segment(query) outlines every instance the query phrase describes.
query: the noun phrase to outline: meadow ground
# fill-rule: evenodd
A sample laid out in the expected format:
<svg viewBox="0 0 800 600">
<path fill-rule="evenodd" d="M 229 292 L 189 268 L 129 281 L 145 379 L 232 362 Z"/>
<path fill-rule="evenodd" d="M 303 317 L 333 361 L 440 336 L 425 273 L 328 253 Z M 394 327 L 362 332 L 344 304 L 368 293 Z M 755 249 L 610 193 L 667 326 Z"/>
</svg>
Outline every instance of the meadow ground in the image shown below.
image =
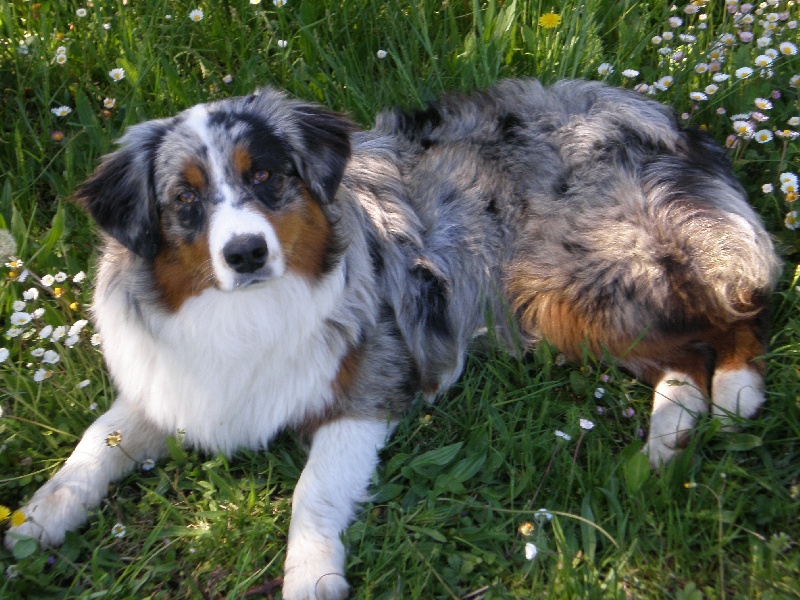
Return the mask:
<svg viewBox="0 0 800 600">
<path fill-rule="evenodd" d="M 535 76 L 548 83 L 563 77 L 586 77 L 628 87 L 672 105 L 685 125 L 708 129 L 729 151 L 734 167 L 780 249 L 786 265 L 772 303 L 773 323 L 768 361 L 768 400 L 759 417 L 734 434 L 720 433 L 717 421 L 704 419 L 686 451 L 663 471 L 652 473 L 641 450 L 651 391 L 614 368 L 593 362 L 567 366 L 546 343 L 520 361 L 490 350 L 472 356 L 459 386 L 434 406 L 421 406 L 402 422 L 374 479 L 374 497 L 347 532 L 348 572 L 356 598 L 792 598 L 800 588 L 800 236 L 797 212 L 800 60 L 797 47 L 798 6 L 794 0 L 772 0 L 754 5 L 722 0 L 686 2 L 611 0 L 417 1 L 126 0 L 89 2 L 0 0 L 0 504 L 0 518 L 7 523 L 20 516 L 12 513 L 68 456 L 85 427 L 114 399 L 102 365 L 100 341 L 86 322 L 97 237 L 87 218 L 66 199 L 128 125 L 175 112 L 198 102 L 248 93 L 266 83 L 346 113 L 368 128 L 378 110 L 394 104 L 415 108 L 445 90 L 470 90 L 506 76 Z M 304 459 L 304 447 L 287 433 L 266 452 L 237 454 L 234 459 L 193 454 L 173 444 L 170 460 L 148 465 L 115 486 L 88 524 L 58 549 L 40 550 L 28 542 L 0 552 L 0 598 L 236 598 L 281 575 L 292 491 Z"/>
</svg>

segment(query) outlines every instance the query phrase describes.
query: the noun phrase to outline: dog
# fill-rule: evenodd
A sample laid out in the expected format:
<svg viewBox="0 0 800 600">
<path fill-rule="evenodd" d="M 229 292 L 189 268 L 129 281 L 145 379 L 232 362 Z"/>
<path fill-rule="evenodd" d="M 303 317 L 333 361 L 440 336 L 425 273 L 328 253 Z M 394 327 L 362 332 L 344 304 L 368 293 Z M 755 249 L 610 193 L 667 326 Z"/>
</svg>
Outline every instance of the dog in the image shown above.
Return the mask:
<svg viewBox="0 0 800 600">
<path fill-rule="evenodd" d="M 345 116 L 272 90 L 193 107 L 173 117 L 132 126 L 75 195 L 95 220 L 106 242 L 97 272 L 93 316 L 119 397 L 87 431 L 68 461 L 23 507 L 28 520 L 8 533 L 8 545 L 27 535 L 48 546 L 62 543 L 66 531 L 79 527 L 107 492 L 107 486 L 142 462 L 166 455 L 166 439 L 180 430 L 184 444 L 211 453 L 264 448 L 281 429 L 299 429 L 310 437 L 309 456 L 294 493 L 285 564 L 284 598 L 345 598 L 345 550 L 339 537 L 365 499 L 380 450 L 416 397 L 432 400 L 457 380 L 472 340 L 486 331 L 489 314 L 493 336 L 511 349 L 546 339 L 573 361 L 588 353 L 617 365 L 654 387 L 650 433 L 644 448 L 655 468 L 676 454 L 698 415 L 710 410 L 730 427 L 762 405 L 768 300 L 780 268 L 771 240 L 731 171 L 724 152 L 702 132 L 680 129 L 671 109 L 633 93 L 596 82 L 564 81 L 547 88 L 535 80 L 507 80 L 484 92 L 448 95 L 420 110 L 380 113 L 373 130 L 358 130 Z M 112 431 L 124 450 L 107 448 Z"/>
</svg>

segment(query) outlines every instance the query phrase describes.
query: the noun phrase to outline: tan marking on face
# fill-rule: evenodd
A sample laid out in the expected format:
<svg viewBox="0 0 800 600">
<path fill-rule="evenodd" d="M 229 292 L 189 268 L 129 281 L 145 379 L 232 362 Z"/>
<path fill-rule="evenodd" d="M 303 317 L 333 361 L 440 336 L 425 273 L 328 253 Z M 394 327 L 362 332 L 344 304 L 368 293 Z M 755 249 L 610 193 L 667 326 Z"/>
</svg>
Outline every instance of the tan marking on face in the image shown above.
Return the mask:
<svg viewBox="0 0 800 600">
<path fill-rule="evenodd" d="M 269 219 L 275 230 L 284 253 L 287 269 L 312 278 L 318 277 L 322 274 L 324 263 L 330 245 L 331 228 L 323 212 L 317 203 L 308 192 L 304 190 L 302 202 L 292 207 L 286 212 L 270 215 Z"/>
<path fill-rule="evenodd" d="M 232 155 L 232 162 L 234 170 L 238 174 L 242 174 L 249 173 L 251 169 L 252 161 L 250 153 L 247 148 L 241 145 L 237 145 L 233 150 Z"/>
<path fill-rule="evenodd" d="M 189 186 L 195 190 L 203 190 L 206 185 L 206 178 L 200 166 L 194 163 L 187 163 L 184 167 L 182 172 L 184 180 Z"/>
<path fill-rule="evenodd" d="M 176 246 L 166 248 L 159 253 L 154 262 L 154 273 L 157 287 L 164 305 L 171 312 L 177 312 L 185 301 L 192 296 L 198 295 L 213 284 L 213 277 L 207 237 L 203 235 L 190 244 L 180 244 Z"/>
</svg>

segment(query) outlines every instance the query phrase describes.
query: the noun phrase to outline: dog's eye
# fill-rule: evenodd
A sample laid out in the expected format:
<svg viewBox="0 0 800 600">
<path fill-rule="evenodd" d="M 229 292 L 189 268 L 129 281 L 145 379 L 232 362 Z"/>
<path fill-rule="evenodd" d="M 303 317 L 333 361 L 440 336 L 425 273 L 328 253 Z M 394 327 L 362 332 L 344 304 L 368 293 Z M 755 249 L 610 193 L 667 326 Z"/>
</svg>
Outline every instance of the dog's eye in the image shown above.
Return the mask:
<svg viewBox="0 0 800 600">
<path fill-rule="evenodd" d="M 197 195 L 191 191 L 187 190 L 182 192 L 177 196 L 177 200 L 183 203 L 191 203 L 197 201 Z"/>
<path fill-rule="evenodd" d="M 269 179 L 270 175 L 269 171 L 265 170 L 255 170 L 252 175 L 252 182 L 255 186 L 265 182 Z"/>
</svg>

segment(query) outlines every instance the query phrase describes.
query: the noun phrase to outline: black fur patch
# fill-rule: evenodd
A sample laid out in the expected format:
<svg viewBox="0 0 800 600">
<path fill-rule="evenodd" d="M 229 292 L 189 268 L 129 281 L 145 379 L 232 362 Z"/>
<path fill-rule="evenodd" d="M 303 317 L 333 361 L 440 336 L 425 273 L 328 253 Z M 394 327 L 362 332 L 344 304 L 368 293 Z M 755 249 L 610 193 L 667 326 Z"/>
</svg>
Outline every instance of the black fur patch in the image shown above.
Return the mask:
<svg viewBox="0 0 800 600">
<path fill-rule="evenodd" d="M 412 274 L 418 282 L 419 296 L 418 294 L 417 316 L 418 320 L 425 323 L 426 328 L 432 332 L 441 336 L 449 336 L 451 332 L 447 315 L 449 287 L 446 281 L 435 266 L 425 259 L 418 259 L 416 266 L 412 270 Z"/>
<path fill-rule="evenodd" d="M 411 139 L 430 135 L 433 130 L 441 124 L 442 120 L 442 114 L 439 106 L 435 103 L 431 103 L 425 108 L 407 112 L 397 111 L 396 113 L 399 132 Z M 427 147 L 431 146 L 431 140 L 429 138 Z"/>
<path fill-rule="evenodd" d="M 154 167 L 153 160 L 165 136 L 170 130 L 169 124 L 152 122 L 147 124 L 146 139 L 137 145 L 129 145 L 107 156 L 89 179 L 78 188 L 73 198 L 84 206 L 103 230 L 135 254 L 147 260 L 153 260 L 158 253 L 161 242 L 158 211 L 154 183 Z"/>
<path fill-rule="evenodd" d="M 350 133 L 356 130 L 356 126 L 342 115 L 314 106 L 306 105 L 296 110 L 298 122 L 305 147 L 298 154 L 296 169 L 317 200 L 322 204 L 332 202 L 341 182 L 345 167 L 351 155 Z"/>
</svg>

